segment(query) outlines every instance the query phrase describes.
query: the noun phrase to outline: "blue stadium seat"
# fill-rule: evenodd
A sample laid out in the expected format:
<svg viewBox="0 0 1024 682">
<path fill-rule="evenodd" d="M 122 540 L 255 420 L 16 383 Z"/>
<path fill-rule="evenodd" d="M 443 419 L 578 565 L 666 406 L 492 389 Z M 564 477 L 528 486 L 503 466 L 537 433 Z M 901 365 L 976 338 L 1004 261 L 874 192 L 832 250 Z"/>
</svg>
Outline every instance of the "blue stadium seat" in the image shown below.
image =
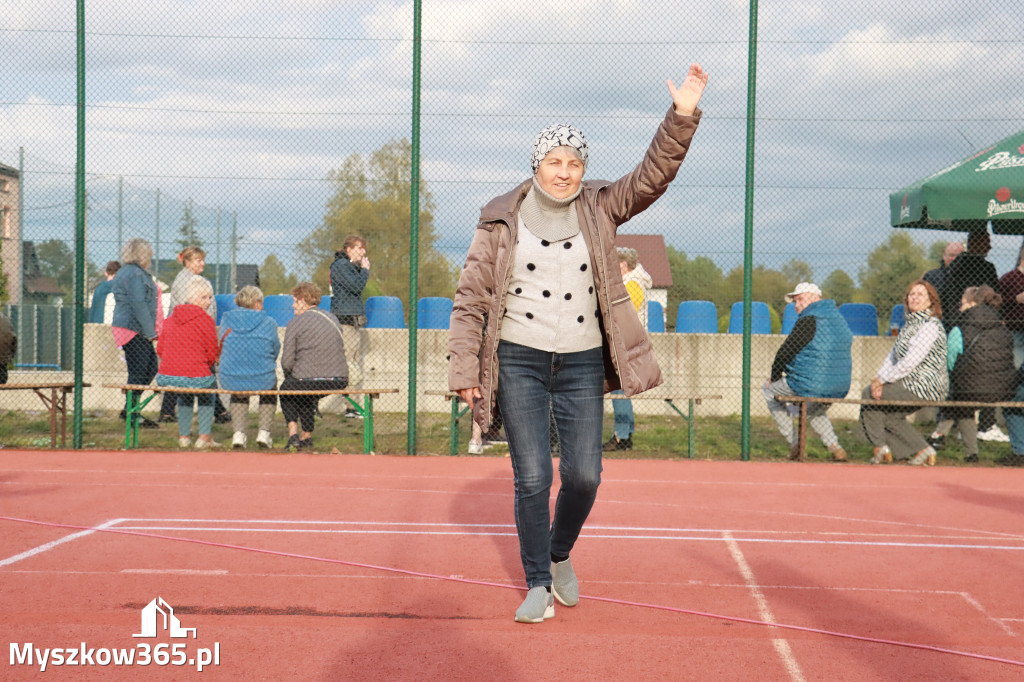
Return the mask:
<svg viewBox="0 0 1024 682">
<path fill-rule="evenodd" d="M 679 304 L 677 315 L 675 331 L 679 333 L 718 333 L 717 310 L 713 302 L 707 301 L 684 301 Z"/>
<path fill-rule="evenodd" d="M 658 301 L 648 301 L 647 305 L 648 319 L 647 331 L 650 333 L 660 333 L 665 332 L 665 321 L 663 307 Z"/>
<path fill-rule="evenodd" d="M 878 320 L 876 308 L 873 304 L 865 303 L 845 303 L 839 306 L 839 311 L 846 321 L 851 331 L 854 336 L 878 336 Z"/>
<path fill-rule="evenodd" d="M 294 311 L 292 307 L 293 297 L 289 295 L 279 294 L 264 297 L 264 311 L 276 321 L 278 326 L 286 326 L 289 321 L 294 317 Z"/>
<path fill-rule="evenodd" d="M 219 325 L 223 314 L 229 311 L 237 308 L 234 294 L 216 294 L 215 298 L 217 310 L 216 324 Z"/>
<path fill-rule="evenodd" d="M 371 296 L 366 299 L 365 308 L 367 319 L 367 328 L 405 328 L 404 315 L 404 309 L 401 301 L 398 297 L 386 296 Z"/>
<path fill-rule="evenodd" d="M 331 296 L 326 294 L 321 296 L 321 300 L 318 306 L 318 308 L 326 312 L 331 312 L 330 304 L 331 306 Z"/>
<path fill-rule="evenodd" d="M 751 311 L 751 334 L 771 334 L 771 321 L 769 307 L 765 302 L 753 301 Z M 743 334 L 743 316 L 744 310 L 743 301 L 738 301 L 731 306 L 728 333 L 733 334 Z"/>
<path fill-rule="evenodd" d="M 904 304 L 901 303 L 894 306 L 894 307 L 890 316 L 890 334 L 898 333 L 905 323 L 905 315 Z"/>
<path fill-rule="evenodd" d="M 450 319 L 453 307 L 452 299 L 441 297 L 425 297 L 419 299 L 417 309 L 417 325 L 419 329 L 426 329 L 445 330 L 449 329 Z"/>
<path fill-rule="evenodd" d="M 792 302 L 788 302 L 784 311 L 782 322 L 781 333 L 787 336 L 792 330 L 798 317 L 798 316 L 795 310 L 795 304 Z"/>
</svg>

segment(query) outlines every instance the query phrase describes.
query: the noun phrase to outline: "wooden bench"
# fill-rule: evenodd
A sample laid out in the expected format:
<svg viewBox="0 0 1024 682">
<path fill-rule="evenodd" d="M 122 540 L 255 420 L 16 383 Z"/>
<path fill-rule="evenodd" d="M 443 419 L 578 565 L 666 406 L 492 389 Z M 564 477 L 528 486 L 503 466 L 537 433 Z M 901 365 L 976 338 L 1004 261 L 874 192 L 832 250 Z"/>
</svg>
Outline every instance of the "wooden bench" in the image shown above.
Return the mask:
<svg viewBox="0 0 1024 682">
<path fill-rule="evenodd" d="M 1003 401 L 998 402 L 904 400 L 880 400 L 857 398 L 826 398 L 802 396 L 776 396 L 776 400 L 783 403 L 793 403 L 799 405 L 798 428 L 798 443 L 797 460 L 804 460 L 806 452 L 807 403 L 847 404 L 901 407 L 912 407 L 918 409 L 929 407 L 968 407 L 976 409 L 987 407 L 1016 408 L 1024 408 L 1024 402 Z"/>
<path fill-rule="evenodd" d="M 373 454 L 374 445 L 373 400 L 383 394 L 391 394 L 400 392 L 398 388 L 371 388 L 323 390 L 311 391 L 273 389 L 249 391 L 235 391 L 218 388 L 195 388 L 149 385 L 117 384 L 103 384 L 103 387 L 117 389 L 126 394 L 126 426 L 125 449 L 137 448 L 138 426 L 132 416 L 137 414 L 141 416 L 141 410 L 159 393 L 192 394 L 223 394 L 245 397 L 268 395 L 280 396 L 285 395 L 342 395 L 363 418 L 364 454 Z M 153 391 L 152 395 L 134 404 L 134 395 L 131 391 Z M 352 396 L 365 396 L 362 406 Z"/>
<path fill-rule="evenodd" d="M 662 391 L 654 390 L 629 397 L 617 394 L 608 394 L 607 397 L 616 400 L 662 400 L 688 424 L 687 457 L 692 459 L 695 447 L 695 419 L 694 406 L 699 405 L 706 400 L 720 400 L 724 396 L 717 394 L 669 394 Z M 689 408 L 685 414 L 675 403 L 676 400 L 686 400 Z"/>
<path fill-rule="evenodd" d="M 61 446 L 65 448 L 66 440 L 66 399 L 68 394 L 74 391 L 76 385 L 74 381 L 50 382 L 28 383 L 0 384 L 0 390 L 6 391 L 15 390 L 31 390 L 36 393 L 50 412 L 51 434 L 51 448 L 56 448 L 56 417 L 59 409 L 61 416 Z M 90 387 L 89 383 L 83 383 L 82 387 Z M 49 391 L 48 395 L 43 391 Z"/>
<path fill-rule="evenodd" d="M 614 394 L 607 394 L 612 399 L 621 399 L 636 400 L 651 399 L 662 400 L 688 423 L 688 439 L 687 456 L 692 459 L 694 448 L 694 406 L 705 400 L 722 399 L 722 395 L 703 394 L 699 395 L 670 395 L 662 393 L 649 394 L 645 393 L 630 397 Z M 451 401 L 450 429 L 451 433 L 450 446 L 450 454 L 457 455 L 459 438 L 458 431 L 459 421 L 469 410 L 468 405 L 459 406 L 460 398 L 458 394 L 450 391 L 428 390 L 423 393 L 428 395 L 445 397 Z M 688 400 L 688 412 L 684 413 L 675 405 L 674 400 Z"/>
</svg>

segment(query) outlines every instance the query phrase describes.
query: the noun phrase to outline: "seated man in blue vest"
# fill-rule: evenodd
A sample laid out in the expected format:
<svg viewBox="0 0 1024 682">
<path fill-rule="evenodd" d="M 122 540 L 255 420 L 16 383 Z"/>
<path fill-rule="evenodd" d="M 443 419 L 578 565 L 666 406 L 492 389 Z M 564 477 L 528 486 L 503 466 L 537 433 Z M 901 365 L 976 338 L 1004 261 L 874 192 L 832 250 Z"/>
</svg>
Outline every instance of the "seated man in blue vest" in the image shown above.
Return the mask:
<svg viewBox="0 0 1024 682">
<path fill-rule="evenodd" d="M 798 439 L 787 404 L 775 400 L 776 396 L 794 395 L 827 398 L 841 398 L 847 395 L 851 382 L 852 358 L 851 354 L 852 334 L 845 320 L 840 314 L 834 300 L 822 299 L 820 287 L 810 282 L 801 282 L 785 298 L 787 302 L 793 302 L 798 317 L 791 332 L 777 352 L 772 368 L 771 377 L 764 385 L 763 392 L 768 408 L 780 431 L 790 445 L 790 459 L 799 460 Z M 807 403 L 807 414 L 810 425 L 819 435 L 835 461 L 846 461 L 847 454 L 840 444 L 827 414 L 830 403 Z"/>
</svg>

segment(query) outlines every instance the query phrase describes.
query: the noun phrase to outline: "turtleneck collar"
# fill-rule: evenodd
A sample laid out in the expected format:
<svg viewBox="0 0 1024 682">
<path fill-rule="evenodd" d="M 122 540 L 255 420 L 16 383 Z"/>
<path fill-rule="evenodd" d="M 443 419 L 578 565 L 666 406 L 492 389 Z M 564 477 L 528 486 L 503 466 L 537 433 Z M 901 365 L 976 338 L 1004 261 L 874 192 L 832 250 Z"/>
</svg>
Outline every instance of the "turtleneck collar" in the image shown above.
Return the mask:
<svg viewBox="0 0 1024 682">
<path fill-rule="evenodd" d="M 552 242 L 570 238 L 579 232 L 579 224 L 574 202 L 583 189 L 582 183 L 574 194 L 564 199 L 558 199 L 541 189 L 535 177 L 532 186 L 521 204 L 519 214 L 521 220 L 530 232 L 538 238 Z"/>
</svg>

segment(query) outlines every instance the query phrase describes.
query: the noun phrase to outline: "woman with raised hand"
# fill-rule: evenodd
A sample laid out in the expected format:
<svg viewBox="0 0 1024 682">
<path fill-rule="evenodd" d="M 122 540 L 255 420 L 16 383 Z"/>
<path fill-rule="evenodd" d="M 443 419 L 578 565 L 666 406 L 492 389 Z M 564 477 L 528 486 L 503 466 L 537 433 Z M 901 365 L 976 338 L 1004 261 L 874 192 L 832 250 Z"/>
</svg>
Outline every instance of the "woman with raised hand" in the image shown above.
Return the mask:
<svg viewBox="0 0 1024 682">
<path fill-rule="evenodd" d="M 709 75 L 697 64 L 692 64 L 680 88 L 667 81 L 672 103 L 638 166 L 617 181 L 582 181 L 589 161 L 589 147 L 581 131 L 570 125 L 551 125 L 536 137 L 531 158 L 533 177 L 487 204 L 482 210 L 456 291 L 449 338 L 449 386 L 470 405 L 484 400 L 482 423 L 489 423 L 496 403 L 504 420 L 514 477 L 516 523 L 528 593 L 515 615 L 516 622 L 538 623 L 554 615 L 554 599 L 566 606 L 577 605 L 580 588 L 569 556 L 596 498 L 601 473 L 603 393 L 621 387 L 627 397 L 658 385 L 662 380 L 651 343 L 634 310 L 619 270 L 615 241 L 617 227 L 647 208 L 667 190 L 685 156 L 702 114 L 697 108 Z M 548 512 L 553 476 L 548 424 L 553 415 L 560 439 L 560 487 L 553 519 Z"/>
</svg>

